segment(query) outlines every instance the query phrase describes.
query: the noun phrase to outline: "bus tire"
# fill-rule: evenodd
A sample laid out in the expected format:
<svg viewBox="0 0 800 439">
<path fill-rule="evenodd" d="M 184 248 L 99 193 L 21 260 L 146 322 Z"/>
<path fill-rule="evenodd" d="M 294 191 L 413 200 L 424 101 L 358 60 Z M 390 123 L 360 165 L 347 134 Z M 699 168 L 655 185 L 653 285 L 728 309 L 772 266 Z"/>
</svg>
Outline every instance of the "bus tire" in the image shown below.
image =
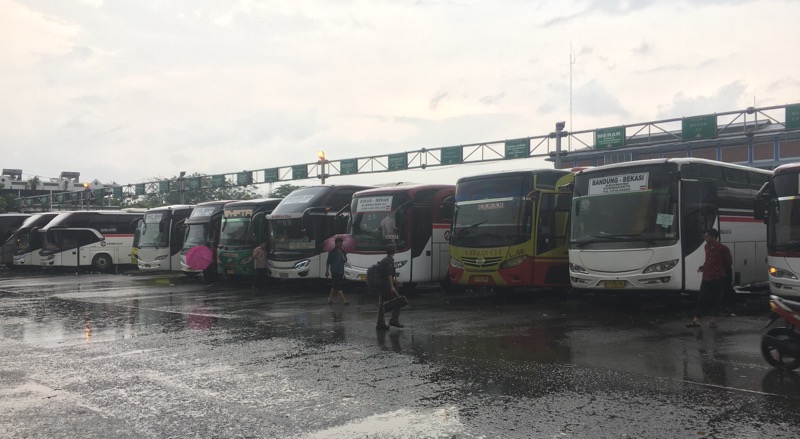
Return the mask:
<svg viewBox="0 0 800 439">
<path fill-rule="evenodd" d="M 93 259 L 92 263 L 92 267 L 96 270 L 102 272 L 109 271 L 113 265 L 113 262 L 110 256 L 106 254 L 97 254 Z"/>
</svg>

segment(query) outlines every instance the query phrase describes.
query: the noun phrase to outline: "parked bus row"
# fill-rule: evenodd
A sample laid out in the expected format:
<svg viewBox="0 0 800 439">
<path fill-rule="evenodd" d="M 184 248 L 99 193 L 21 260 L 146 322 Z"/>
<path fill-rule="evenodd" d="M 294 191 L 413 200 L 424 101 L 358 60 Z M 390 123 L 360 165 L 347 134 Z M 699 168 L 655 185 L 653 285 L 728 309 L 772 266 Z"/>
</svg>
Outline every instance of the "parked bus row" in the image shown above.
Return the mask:
<svg viewBox="0 0 800 439">
<path fill-rule="evenodd" d="M 333 247 L 333 236 L 343 236 L 348 257 L 344 275 L 351 281 L 365 281 L 367 268 L 382 258 L 387 244 L 396 245 L 395 263 L 400 280 L 410 288 L 419 283 L 440 282 L 447 288 L 526 289 L 544 288 L 619 291 L 698 291 L 701 278 L 696 269 L 703 261 L 703 231 L 714 226 L 734 256 L 732 284 L 741 285 L 769 280 L 774 293 L 800 295 L 800 230 L 797 226 L 800 186 L 800 165 L 789 165 L 770 171 L 700 159 L 682 158 L 643 160 L 583 169 L 513 171 L 460 178 L 455 185 L 404 185 L 377 187 L 343 185 L 303 187 L 280 199 L 205 202 L 196 206 L 166 206 L 142 212 L 79 212 L 39 214 L 24 219 L 14 241 L 12 265 L 92 266 L 99 270 L 134 259 L 141 270 L 171 270 L 193 275 L 253 278 L 252 250 L 261 242 L 268 242 L 269 277 L 285 280 L 324 278 L 326 252 Z M 185 258 L 196 247 L 205 247 L 210 255 L 205 268 L 193 267 Z"/>
</svg>

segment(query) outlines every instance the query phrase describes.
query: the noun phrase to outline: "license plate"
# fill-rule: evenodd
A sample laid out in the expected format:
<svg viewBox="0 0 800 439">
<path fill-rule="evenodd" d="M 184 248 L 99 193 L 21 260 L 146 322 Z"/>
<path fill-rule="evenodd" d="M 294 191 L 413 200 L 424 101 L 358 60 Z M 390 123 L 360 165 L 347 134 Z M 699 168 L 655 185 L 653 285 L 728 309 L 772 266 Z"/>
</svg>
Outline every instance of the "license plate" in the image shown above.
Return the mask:
<svg viewBox="0 0 800 439">
<path fill-rule="evenodd" d="M 234 275 L 235 274 L 235 270 L 231 269 L 227 270 L 226 269 L 226 274 L 230 275 Z"/>
<path fill-rule="evenodd" d="M 475 275 L 477 276 L 472 276 L 472 281 L 476 283 L 488 283 L 490 282 L 490 278 L 489 276 L 481 275 Z"/>
<path fill-rule="evenodd" d="M 604 287 L 607 288 L 613 288 L 617 289 L 625 287 L 626 281 L 617 280 L 613 281 L 606 280 L 605 282 L 604 280 Z"/>
<path fill-rule="evenodd" d="M 283 273 L 279 273 L 279 277 L 282 278 L 287 278 L 289 277 L 288 273 L 282 272 Z"/>
<path fill-rule="evenodd" d="M 359 280 L 364 281 L 366 281 L 367 277 L 366 274 L 359 274 L 358 276 Z"/>
</svg>

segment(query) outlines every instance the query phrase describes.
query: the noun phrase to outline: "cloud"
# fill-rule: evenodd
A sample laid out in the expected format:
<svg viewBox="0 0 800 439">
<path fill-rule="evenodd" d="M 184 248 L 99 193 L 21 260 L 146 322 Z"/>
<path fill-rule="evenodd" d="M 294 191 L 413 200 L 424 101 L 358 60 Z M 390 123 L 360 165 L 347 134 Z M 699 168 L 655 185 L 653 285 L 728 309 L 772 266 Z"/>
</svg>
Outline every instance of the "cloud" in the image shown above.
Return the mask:
<svg viewBox="0 0 800 439">
<path fill-rule="evenodd" d="M 492 105 L 498 103 L 505 95 L 504 91 L 496 94 L 495 95 L 485 96 L 479 99 L 479 102 L 486 105 Z"/>
<path fill-rule="evenodd" d="M 632 51 L 635 55 L 642 56 L 646 56 L 651 54 L 652 52 L 652 46 L 646 42 L 642 42 L 639 46 L 632 49 Z"/>
<path fill-rule="evenodd" d="M 448 97 L 448 93 L 444 92 L 438 92 L 434 97 L 430 99 L 428 107 L 430 109 L 434 111 L 438 108 L 439 103 L 443 100 Z"/>
<path fill-rule="evenodd" d="M 663 106 L 659 106 L 658 118 L 663 119 L 681 117 L 719 112 L 723 109 L 730 109 L 739 108 L 745 97 L 747 86 L 738 81 L 724 85 L 711 94 L 706 96 L 686 96 L 681 92 L 676 94 L 671 103 Z"/>
</svg>

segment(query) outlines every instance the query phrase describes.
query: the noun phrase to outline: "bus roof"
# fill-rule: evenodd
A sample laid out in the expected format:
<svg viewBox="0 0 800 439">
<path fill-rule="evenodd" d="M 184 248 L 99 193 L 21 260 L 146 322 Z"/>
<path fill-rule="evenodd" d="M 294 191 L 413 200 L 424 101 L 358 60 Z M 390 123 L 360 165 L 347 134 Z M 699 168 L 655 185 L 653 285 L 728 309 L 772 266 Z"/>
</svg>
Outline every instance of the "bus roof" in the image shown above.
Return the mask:
<svg viewBox="0 0 800 439">
<path fill-rule="evenodd" d="M 159 211 L 164 210 L 190 210 L 194 208 L 196 206 L 192 205 L 187 205 L 180 204 L 176 205 L 170 205 L 155 207 L 147 209 L 147 212 Z"/>
<path fill-rule="evenodd" d="M 747 166 L 700 158 L 682 157 L 678 158 L 660 158 L 632 161 L 609 164 L 582 170 L 577 173 L 580 174 L 599 172 L 610 169 L 625 168 L 640 166 L 665 164 L 675 164 L 679 166 L 684 164 L 697 163 L 702 163 L 710 165 L 744 170 L 747 171 L 761 171 L 767 173 L 768 171 L 758 168 Z"/>
<path fill-rule="evenodd" d="M 563 175 L 569 174 L 572 171 L 565 169 L 554 169 L 545 168 L 541 169 L 519 170 L 500 171 L 469 176 L 459 178 L 457 182 L 458 183 L 465 181 L 475 180 L 500 176 L 516 176 L 533 175 L 545 173 L 555 173 Z"/>
<path fill-rule="evenodd" d="M 268 206 L 272 205 L 272 207 L 277 206 L 284 198 L 261 198 L 259 199 L 255 199 L 236 201 L 226 204 L 224 208 L 226 210 L 244 207 L 245 206 Z"/>
<path fill-rule="evenodd" d="M 406 193 L 413 194 L 422 190 L 432 189 L 434 190 L 451 189 L 455 189 L 455 185 L 437 184 L 413 184 L 407 185 L 373 188 L 364 190 L 355 193 L 353 197 L 358 197 L 380 195 L 387 194 Z"/>
<path fill-rule="evenodd" d="M 800 163 L 789 163 L 791 164 L 786 164 L 779 166 L 773 170 L 773 174 L 777 176 L 777 175 L 786 174 L 800 173 Z"/>
</svg>

